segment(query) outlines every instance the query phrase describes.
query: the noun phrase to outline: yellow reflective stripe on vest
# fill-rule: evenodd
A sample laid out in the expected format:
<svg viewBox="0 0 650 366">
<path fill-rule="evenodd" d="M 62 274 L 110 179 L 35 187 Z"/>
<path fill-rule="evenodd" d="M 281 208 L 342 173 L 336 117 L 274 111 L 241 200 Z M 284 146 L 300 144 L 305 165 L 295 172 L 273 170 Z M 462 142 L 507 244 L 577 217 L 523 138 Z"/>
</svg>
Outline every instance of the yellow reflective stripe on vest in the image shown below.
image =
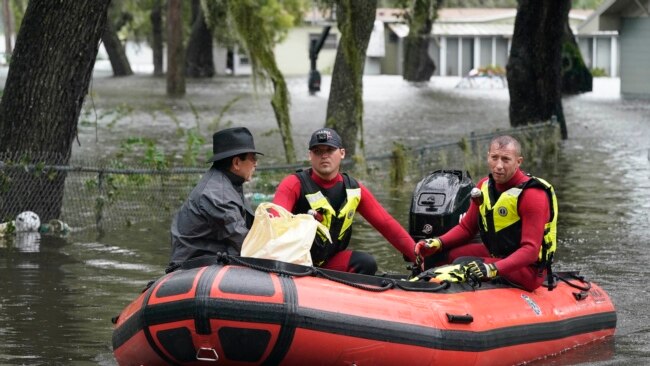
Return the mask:
<svg viewBox="0 0 650 366">
<path fill-rule="evenodd" d="M 331 227 L 331 220 L 335 215 L 335 211 L 332 207 L 327 199 L 322 193 L 319 191 L 312 194 L 308 194 L 305 196 L 311 208 L 317 210 L 322 213 L 323 219 L 322 224 L 329 228 Z"/>
<path fill-rule="evenodd" d="M 346 194 L 346 202 L 337 214 L 325 196 L 320 191 L 312 194 L 308 194 L 305 196 L 311 208 L 315 210 L 319 210 L 323 215 L 323 220 L 322 222 L 326 227 L 331 228 L 332 220 L 335 217 L 343 221 L 342 227 L 337 239 L 342 239 L 351 226 L 353 221 L 354 215 L 361 199 L 361 192 L 360 188 L 350 188 L 345 190 Z"/>
<path fill-rule="evenodd" d="M 498 200 L 493 205 L 489 198 L 489 181 L 486 181 L 481 188 L 482 193 L 485 198 L 479 208 L 480 216 L 484 227 L 488 228 L 486 214 L 487 210 L 493 210 L 493 215 L 494 229 L 497 234 L 502 230 L 521 221 L 517 209 L 517 203 L 523 189 L 518 187 L 511 188 L 501 194 Z M 543 242 L 538 257 L 539 261 L 541 262 L 550 257 L 557 249 L 557 227 L 558 205 L 554 190 L 551 184 L 540 178 L 530 177 L 542 185 L 537 188 L 542 188 L 550 193 L 550 200 L 549 204 L 552 205 L 552 216 L 549 221 L 545 224 Z M 542 257 L 544 246 L 546 246 L 546 259 Z M 520 241 L 522 238 L 514 238 Z M 527 185 L 524 189 L 528 189 Z"/>
<path fill-rule="evenodd" d="M 548 245 L 547 246 L 547 258 L 555 252 L 557 248 L 557 228 L 558 208 L 558 204 L 556 196 L 554 190 L 553 186 L 545 180 L 537 177 L 532 177 L 546 187 L 547 191 L 550 192 L 551 196 L 553 215 L 550 220 L 545 226 L 544 244 Z M 542 258 L 542 253 L 540 250 L 539 259 L 541 261 L 545 258 Z"/>
<path fill-rule="evenodd" d="M 486 216 L 486 211 L 492 209 L 494 210 L 493 219 L 495 232 L 498 233 L 502 230 L 520 221 L 517 209 L 517 204 L 518 198 L 522 191 L 522 189 L 516 187 L 509 189 L 501 194 L 498 200 L 496 201 L 492 207 L 489 198 L 488 185 L 486 181 L 481 188 L 484 198 L 483 203 L 479 208 L 484 227 L 487 227 Z"/>
</svg>

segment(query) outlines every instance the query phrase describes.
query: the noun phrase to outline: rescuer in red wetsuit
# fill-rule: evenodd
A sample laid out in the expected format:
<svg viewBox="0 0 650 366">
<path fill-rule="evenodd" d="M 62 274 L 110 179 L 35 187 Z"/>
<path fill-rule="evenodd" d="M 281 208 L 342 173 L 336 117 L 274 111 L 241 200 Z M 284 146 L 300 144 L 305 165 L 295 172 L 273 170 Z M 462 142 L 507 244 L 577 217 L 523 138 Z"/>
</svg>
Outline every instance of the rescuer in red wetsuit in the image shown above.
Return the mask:
<svg viewBox="0 0 650 366">
<path fill-rule="evenodd" d="M 462 271 L 472 273 L 482 280 L 490 280 L 498 275 L 530 291 L 539 287 L 545 279 L 544 273 L 549 268 L 556 245 L 557 203 L 552 186 L 542 179 L 527 175 L 519 169 L 523 159 L 519 142 L 511 136 L 498 136 L 491 141 L 487 159 L 490 175 L 480 180 L 477 186 L 482 192 L 479 199 L 473 199 L 467 212 L 458 224 L 442 236 L 418 242 L 416 246 L 416 256 L 427 256 L 437 254 L 437 265 L 448 263 L 463 264 Z M 481 234 L 482 243 L 471 242 L 477 233 Z"/>
<path fill-rule="evenodd" d="M 315 265 L 328 269 L 365 274 L 374 274 L 377 269 L 377 263 L 373 256 L 368 253 L 347 249 L 350 241 L 352 225 L 355 212 L 358 212 L 410 261 L 415 261 L 414 242 L 408 233 L 380 204 L 367 188 L 348 175 L 339 171 L 341 162 L 346 155 L 340 137 L 336 131 L 328 128 L 321 128 L 312 134 L 309 145 L 309 156 L 311 168 L 285 177 L 276 190 L 273 202 L 295 213 L 312 213 L 329 229 L 332 241 L 330 244 L 320 247 L 314 244 L 311 253 Z"/>
</svg>

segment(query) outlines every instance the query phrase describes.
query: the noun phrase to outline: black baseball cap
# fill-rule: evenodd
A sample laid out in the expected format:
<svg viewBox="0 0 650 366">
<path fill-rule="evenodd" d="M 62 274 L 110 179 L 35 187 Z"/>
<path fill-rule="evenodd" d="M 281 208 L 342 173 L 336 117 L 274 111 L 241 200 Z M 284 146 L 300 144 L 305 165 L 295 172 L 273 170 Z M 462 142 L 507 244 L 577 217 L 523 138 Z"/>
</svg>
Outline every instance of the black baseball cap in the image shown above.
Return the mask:
<svg viewBox="0 0 650 366">
<path fill-rule="evenodd" d="M 315 131 L 312 135 L 309 144 L 309 150 L 318 145 L 325 145 L 337 148 L 341 148 L 343 147 L 341 138 L 335 130 L 328 128 L 322 128 Z"/>
</svg>

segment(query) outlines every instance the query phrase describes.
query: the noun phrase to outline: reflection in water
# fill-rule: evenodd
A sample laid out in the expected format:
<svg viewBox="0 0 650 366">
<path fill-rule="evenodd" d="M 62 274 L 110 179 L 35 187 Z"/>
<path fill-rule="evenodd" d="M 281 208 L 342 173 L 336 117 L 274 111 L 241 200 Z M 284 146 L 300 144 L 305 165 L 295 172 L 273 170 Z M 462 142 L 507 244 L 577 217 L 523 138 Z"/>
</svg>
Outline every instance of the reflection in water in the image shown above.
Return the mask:
<svg viewBox="0 0 650 366">
<path fill-rule="evenodd" d="M 647 306 L 646 278 L 650 277 L 648 243 L 650 228 L 650 172 L 648 157 L 650 145 L 650 107 L 642 101 L 621 101 L 614 97 L 592 94 L 564 99 L 570 139 L 563 142 L 557 165 L 552 169 L 538 170 L 537 166 L 523 166 L 554 184 L 560 202 L 558 269 L 579 269 L 588 278 L 601 284 L 613 298 L 618 310 L 618 325 L 613 359 L 613 342 L 602 342 L 534 363 L 538 365 L 567 365 L 585 363 L 594 365 L 650 363 L 650 316 L 644 310 Z M 139 293 L 147 282 L 161 276 L 169 258 L 169 222 L 154 222 L 109 231 L 101 238 L 90 232 L 73 232 L 66 239 L 44 234 L 37 246 L 32 238 L 20 246 L 0 242 L 0 365 L 115 365 L 111 349 L 111 319 Z M 371 77 L 364 80 L 367 101 L 365 130 L 368 155 L 377 155 L 398 139 L 412 146 L 454 139 L 470 131 L 507 127 L 508 91 L 450 90 L 444 79 L 434 79 L 428 86 L 415 88 L 393 77 Z M 303 95 L 304 79 L 290 81 L 294 99 L 295 141 L 307 141 L 309 133 L 319 126 L 321 120 L 312 116 L 324 115 L 326 90 L 314 99 Z M 398 252 L 361 219 L 355 228 L 352 246 L 375 254 L 381 271 L 404 272 L 406 264 Z M 390 190 L 385 182 L 375 181 L 369 176 L 363 180 L 392 214 L 407 228 L 411 196 L 416 182 L 423 177 L 412 177 L 400 190 Z M 262 120 L 272 120 L 272 112 L 236 107 L 233 120 L 259 128 Z M 283 156 L 275 145 L 264 151 L 273 156 Z"/>
<path fill-rule="evenodd" d="M 72 356 L 67 348 L 61 348 L 62 337 L 79 337 L 80 343 L 89 342 L 89 338 L 76 330 L 76 325 L 86 320 L 80 317 L 75 319 L 75 315 L 85 315 L 68 312 L 74 305 L 70 300 L 83 293 L 72 294 L 69 289 L 62 285 L 65 276 L 63 268 L 71 259 L 58 251 L 67 243 L 57 238 L 48 238 L 48 250 L 39 249 L 34 244 L 35 235 L 15 237 L 14 245 L 3 249 L 0 264 L 0 290 L 2 301 L 0 308 L 0 333 L 4 333 L 3 344 L 0 349 L 3 358 L 0 363 L 5 364 L 38 364 L 43 362 L 43 357 L 49 357 L 52 364 L 69 362 Z"/>
<path fill-rule="evenodd" d="M 532 366 L 564 366 L 581 364 L 582 365 L 594 365 L 602 363 L 605 364 L 610 364 L 615 353 L 615 340 L 611 338 L 610 338 L 594 342 L 575 349 L 570 349 L 559 355 L 552 356 L 544 359 L 529 363 Z"/>
<path fill-rule="evenodd" d="M 13 245 L 19 252 L 28 253 L 34 253 L 39 251 L 40 249 L 41 234 L 37 232 L 18 232 L 14 234 Z"/>
</svg>

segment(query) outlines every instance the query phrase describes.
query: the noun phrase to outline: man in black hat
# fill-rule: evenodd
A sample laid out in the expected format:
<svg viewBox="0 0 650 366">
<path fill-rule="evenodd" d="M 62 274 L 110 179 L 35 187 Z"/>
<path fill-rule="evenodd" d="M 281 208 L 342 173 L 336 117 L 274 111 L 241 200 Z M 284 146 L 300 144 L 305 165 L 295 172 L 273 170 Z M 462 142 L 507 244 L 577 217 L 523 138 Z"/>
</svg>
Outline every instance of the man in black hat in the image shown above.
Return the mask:
<svg viewBox="0 0 650 366">
<path fill-rule="evenodd" d="M 235 127 L 216 132 L 213 136 L 213 156 L 207 162 L 214 162 L 212 166 L 195 187 L 174 218 L 171 228 L 171 257 L 169 270 L 173 270 L 187 260 L 204 255 L 214 255 L 219 252 L 239 255 L 243 241 L 253 222 L 254 214 L 243 194 L 243 183 L 251 179 L 257 164 L 257 154 L 264 155 L 255 149 L 253 137 L 249 130 L 243 127 Z"/>
<path fill-rule="evenodd" d="M 311 251 L 314 264 L 329 269 L 366 274 L 374 274 L 378 267 L 373 256 L 367 253 L 347 249 L 351 236 L 351 227 L 354 215 L 357 211 L 395 247 L 411 261 L 415 260 L 414 248 L 416 244 L 408 233 L 380 204 L 367 188 L 345 173 L 340 173 L 340 165 L 345 156 L 342 140 L 335 130 L 328 128 L 320 128 L 312 134 L 309 144 L 309 157 L 311 168 L 285 177 L 276 190 L 273 202 L 295 213 L 311 213 L 329 229 L 332 240 L 331 244 L 324 243 L 317 237 Z"/>
</svg>

